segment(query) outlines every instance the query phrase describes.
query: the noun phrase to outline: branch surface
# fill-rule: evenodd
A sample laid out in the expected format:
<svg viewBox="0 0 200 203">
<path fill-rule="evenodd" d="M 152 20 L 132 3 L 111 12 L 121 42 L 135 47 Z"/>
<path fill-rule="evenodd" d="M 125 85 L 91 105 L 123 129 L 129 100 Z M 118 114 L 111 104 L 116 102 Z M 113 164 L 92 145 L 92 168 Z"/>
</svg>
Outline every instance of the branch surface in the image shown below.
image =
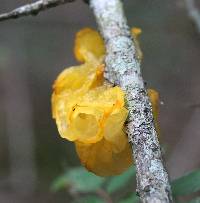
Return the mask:
<svg viewBox="0 0 200 203">
<path fill-rule="evenodd" d="M 9 19 L 13 19 L 24 16 L 32 15 L 36 15 L 41 11 L 43 11 L 50 8 L 55 7 L 59 5 L 75 1 L 73 0 L 40 0 L 38 1 L 30 4 L 24 5 L 11 11 L 7 13 L 0 14 L 0 21 L 8 20 Z"/>
<path fill-rule="evenodd" d="M 105 61 L 106 65 L 105 78 L 111 82 L 122 87 L 126 94 L 126 101 L 129 112 L 129 116 L 127 120 L 126 128 L 130 144 L 131 144 L 137 172 L 137 191 L 142 202 L 147 203 L 167 203 L 172 202 L 171 189 L 169 183 L 168 175 L 164 166 L 163 163 L 160 146 L 157 137 L 157 133 L 154 125 L 151 105 L 146 91 L 141 73 L 140 64 L 136 56 L 136 51 L 123 10 L 120 0 L 90 0 L 90 5 L 93 10 L 95 16 L 101 33 L 104 38 L 106 46 L 106 52 L 107 50 Z"/>
</svg>

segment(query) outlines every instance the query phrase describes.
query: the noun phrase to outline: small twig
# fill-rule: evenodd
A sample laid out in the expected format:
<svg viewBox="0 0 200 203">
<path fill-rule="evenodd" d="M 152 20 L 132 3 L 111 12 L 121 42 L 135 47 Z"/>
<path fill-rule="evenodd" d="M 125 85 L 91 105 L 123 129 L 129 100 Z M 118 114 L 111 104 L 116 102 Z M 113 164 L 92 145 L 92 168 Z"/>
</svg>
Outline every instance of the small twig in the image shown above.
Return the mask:
<svg viewBox="0 0 200 203">
<path fill-rule="evenodd" d="M 195 0 L 185 0 L 186 10 L 187 8 L 188 14 L 189 16 L 196 26 L 198 32 L 200 33 L 200 12 L 198 8 L 197 8 L 195 4 Z"/>
<path fill-rule="evenodd" d="M 106 64 L 104 77 L 114 84 L 122 87 L 126 94 L 126 101 L 129 112 L 129 116 L 127 120 L 126 130 L 128 135 L 129 141 L 132 147 L 137 171 L 136 175 L 137 181 L 137 190 L 141 200 L 144 203 L 167 203 L 172 202 L 171 189 L 169 183 L 168 175 L 163 163 L 160 146 L 158 140 L 153 120 L 152 109 L 147 93 L 141 73 L 140 63 L 137 58 L 135 46 L 131 36 L 129 27 L 128 27 L 126 18 L 123 10 L 121 0 L 90 0 L 90 5 L 93 10 L 95 16 L 101 33 L 104 38 L 106 46 L 106 55 L 105 62 Z"/>
<path fill-rule="evenodd" d="M 95 191 L 85 192 L 82 191 L 82 192 L 76 190 L 73 186 L 72 184 L 71 186 L 67 188 L 67 190 L 75 200 L 77 200 L 81 198 L 83 196 L 93 195 L 97 195 L 100 198 L 106 203 L 113 203 L 113 201 L 111 197 L 104 189 L 100 188 Z"/>
<path fill-rule="evenodd" d="M 196 103 L 187 104 L 186 107 L 189 108 L 194 108 L 192 109 L 200 108 L 200 103 L 196 102 Z"/>
<path fill-rule="evenodd" d="M 96 192 L 97 195 L 103 199 L 105 203 L 113 203 L 113 202 L 109 194 L 104 190 L 100 188 L 100 190 L 99 188 Z"/>
<path fill-rule="evenodd" d="M 32 15 L 36 15 L 41 11 L 63 4 L 75 1 L 76 0 L 40 0 L 34 3 L 24 5 L 11 11 L 7 13 L 0 14 L 0 21 L 8 20 L 9 19 L 13 19 L 24 16 Z"/>
</svg>

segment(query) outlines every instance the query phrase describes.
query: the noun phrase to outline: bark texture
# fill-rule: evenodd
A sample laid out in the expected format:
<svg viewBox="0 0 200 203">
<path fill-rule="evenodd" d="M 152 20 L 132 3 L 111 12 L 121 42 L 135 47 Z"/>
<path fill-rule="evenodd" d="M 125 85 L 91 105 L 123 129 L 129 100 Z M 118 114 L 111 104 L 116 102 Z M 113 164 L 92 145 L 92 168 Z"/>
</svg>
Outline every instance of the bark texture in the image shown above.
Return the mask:
<svg viewBox="0 0 200 203">
<path fill-rule="evenodd" d="M 122 87 L 126 94 L 126 102 L 129 113 L 126 126 L 127 133 L 133 152 L 137 173 L 137 191 L 142 202 L 149 203 L 163 203 L 172 202 L 171 190 L 167 173 L 163 163 L 160 146 L 158 140 L 153 120 L 152 109 L 143 80 L 141 73 L 140 63 L 137 58 L 135 48 L 120 0 L 90 0 L 90 5 L 93 10 L 95 16 L 101 33 L 104 38 L 106 46 L 106 52 L 107 50 L 105 61 L 106 65 L 105 78 L 114 84 Z"/>
</svg>

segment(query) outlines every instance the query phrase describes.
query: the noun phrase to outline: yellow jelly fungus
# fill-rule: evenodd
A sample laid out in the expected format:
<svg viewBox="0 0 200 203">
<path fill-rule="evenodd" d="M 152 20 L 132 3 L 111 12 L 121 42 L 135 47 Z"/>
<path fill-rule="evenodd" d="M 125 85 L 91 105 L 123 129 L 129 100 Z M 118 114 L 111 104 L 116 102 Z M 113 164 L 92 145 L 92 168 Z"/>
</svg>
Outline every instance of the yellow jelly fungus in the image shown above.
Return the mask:
<svg viewBox="0 0 200 203">
<path fill-rule="evenodd" d="M 148 91 L 147 89 L 148 95 L 150 99 L 150 101 L 152 105 L 153 114 L 155 127 L 158 134 L 159 136 L 160 132 L 160 131 L 158 123 L 159 107 L 159 101 L 160 103 L 159 94 L 156 90 L 152 89 L 148 89 Z"/>
<path fill-rule="evenodd" d="M 124 128 L 124 124 L 126 120 L 128 113 L 124 103 L 124 93 L 120 87 L 113 87 L 105 82 L 103 77 L 104 67 L 102 61 L 105 51 L 103 41 L 98 32 L 89 28 L 84 28 L 76 34 L 74 53 L 78 61 L 84 62 L 84 64 L 67 68 L 60 74 L 53 85 L 52 104 L 52 113 L 57 125 L 60 136 L 68 140 L 75 142 L 76 150 L 82 164 L 90 171 L 101 176 L 106 176 L 120 174 L 125 170 L 133 163 L 132 158 L 131 149 Z M 149 94 L 150 98 L 155 95 L 150 92 Z M 153 102 L 158 102 L 155 98 Z"/>
<path fill-rule="evenodd" d="M 143 54 L 141 50 L 139 41 L 138 39 L 142 32 L 143 31 L 139 28 L 133 27 L 131 30 L 131 32 L 134 42 L 136 50 L 136 55 L 137 59 L 141 62 L 142 58 L 143 58 Z"/>
<path fill-rule="evenodd" d="M 75 43 L 74 52 L 77 60 L 81 62 L 86 62 L 88 61 L 90 57 L 89 55 L 91 54 L 95 57 L 97 58 L 102 57 L 105 53 L 105 49 L 103 40 L 99 34 L 99 33 L 94 30 L 90 28 L 85 28 L 81 30 L 76 34 Z"/>
<path fill-rule="evenodd" d="M 132 35 L 135 35 L 133 36 L 138 37 L 142 32 L 142 30 L 141 29 L 137 27 L 133 27 L 131 30 Z"/>
</svg>

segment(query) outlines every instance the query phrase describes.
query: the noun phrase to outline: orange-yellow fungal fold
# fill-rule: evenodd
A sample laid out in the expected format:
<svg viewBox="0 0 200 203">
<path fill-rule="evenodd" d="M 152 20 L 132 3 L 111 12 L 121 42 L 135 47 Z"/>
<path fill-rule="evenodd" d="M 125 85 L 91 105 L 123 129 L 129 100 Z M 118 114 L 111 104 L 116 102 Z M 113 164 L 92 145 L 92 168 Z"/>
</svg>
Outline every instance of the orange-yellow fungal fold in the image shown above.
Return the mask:
<svg viewBox="0 0 200 203">
<path fill-rule="evenodd" d="M 160 132 L 159 125 L 157 124 L 159 124 L 158 120 L 160 119 L 158 119 L 159 113 L 159 102 L 160 104 L 159 94 L 156 90 L 152 89 L 148 89 L 148 91 L 147 89 L 148 95 L 150 99 L 150 101 L 152 105 L 153 115 L 154 119 L 154 123 L 156 130 L 159 136 Z"/>
<path fill-rule="evenodd" d="M 59 134 L 64 138 L 75 143 L 77 153 L 82 164 L 90 171 L 100 176 L 107 176 L 120 174 L 124 171 L 133 163 L 130 146 L 124 128 L 124 124 L 126 120 L 128 113 L 124 103 L 125 97 L 124 93 L 120 87 L 113 87 L 104 81 L 103 74 L 104 70 L 104 66 L 102 63 L 105 52 L 103 40 L 97 31 L 88 28 L 84 28 L 76 34 L 74 53 L 77 60 L 84 63 L 80 65 L 67 68 L 60 74 L 53 85 L 52 104 L 52 113 L 58 128 Z"/>
</svg>

